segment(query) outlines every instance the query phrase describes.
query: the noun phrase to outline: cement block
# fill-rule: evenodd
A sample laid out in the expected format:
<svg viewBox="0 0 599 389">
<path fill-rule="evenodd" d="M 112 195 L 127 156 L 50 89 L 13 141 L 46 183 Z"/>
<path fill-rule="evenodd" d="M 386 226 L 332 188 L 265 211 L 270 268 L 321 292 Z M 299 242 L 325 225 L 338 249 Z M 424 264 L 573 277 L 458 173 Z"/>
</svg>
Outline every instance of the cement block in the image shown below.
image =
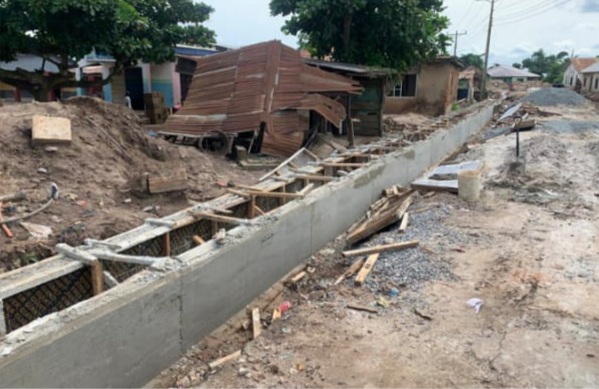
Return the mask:
<svg viewBox="0 0 599 389">
<path fill-rule="evenodd" d="M 410 182 L 407 177 L 408 171 L 408 165 L 411 159 L 407 157 L 408 153 L 404 151 L 399 151 L 383 156 L 381 161 L 386 166 L 383 172 L 375 178 L 373 185 L 373 202 L 380 198 L 382 190 L 393 185 L 400 185 L 405 187 L 409 186 Z"/>
<path fill-rule="evenodd" d="M 70 119 L 66 118 L 43 116 L 35 115 L 32 120 L 32 145 L 35 146 L 53 144 L 60 144 L 67 145 L 71 144 L 72 139 L 71 128 L 71 123 Z"/>
</svg>

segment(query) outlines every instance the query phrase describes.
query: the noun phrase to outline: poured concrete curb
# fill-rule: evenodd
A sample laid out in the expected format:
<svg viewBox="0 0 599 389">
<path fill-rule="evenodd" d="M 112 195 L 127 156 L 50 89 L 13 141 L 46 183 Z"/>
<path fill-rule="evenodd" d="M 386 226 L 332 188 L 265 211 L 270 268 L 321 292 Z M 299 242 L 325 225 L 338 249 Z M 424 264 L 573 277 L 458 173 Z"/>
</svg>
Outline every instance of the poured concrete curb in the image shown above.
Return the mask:
<svg viewBox="0 0 599 389">
<path fill-rule="evenodd" d="M 143 386 L 175 361 L 190 347 L 206 336 L 279 280 L 293 268 L 348 229 L 380 195 L 383 189 L 395 184 L 407 186 L 425 171 L 461 146 L 473 134 L 480 130 L 492 117 L 494 106 L 487 105 L 449 129 L 438 131 L 426 140 L 398 152 L 386 155 L 340 181 L 331 183 L 315 190 L 304 199 L 287 204 L 276 211 L 274 221 L 264 225 L 235 228 L 227 233 L 235 239 L 221 247 L 211 242 L 179 256 L 184 266 L 167 274 L 143 272 L 99 296 L 33 322 L 7 335 L 0 345 L 0 353 L 6 349 L 10 354 L 0 358 L 0 387 L 136 387 Z"/>
</svg>

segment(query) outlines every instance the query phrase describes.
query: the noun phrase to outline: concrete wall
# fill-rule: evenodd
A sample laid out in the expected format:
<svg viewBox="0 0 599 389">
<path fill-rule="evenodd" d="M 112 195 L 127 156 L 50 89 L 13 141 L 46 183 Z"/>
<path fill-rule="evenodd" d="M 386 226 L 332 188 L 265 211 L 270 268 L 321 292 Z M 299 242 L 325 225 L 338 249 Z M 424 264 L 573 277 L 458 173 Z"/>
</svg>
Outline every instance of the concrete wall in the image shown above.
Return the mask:
<svg viewBox="0 0 599 389">
<path fill-rule="evenodd" d="M 212 241 L 180 256 L 181 267 L 166 274 L 145 271 L 133 277 L 125 283 L 97 297 L 33 322 L 9 334 L 0 343 L 0 351 L 10 348 L 10 355 L 0 358 L 0 387 L 141 387 L 179 358 L 180 354 L 206 336 L 312 254 L 342 233 L 365 212 L 372 202 L 380 196 L 381 190 L 393 184 L 407 185 L 430 167 L 452 152 L 488 122 L 492 116 L 493 106 L 487 106 L 450 129 L 439 131 L 428 139 L 404 150 L 387 155 L 339 181 L 317 189 L 304 199 L 290 203 L 279 209 L 272 218 L 262 223 L 260 218 L 255 221 L 256 225 L 237 228 L 228 232 L 233 240 L 218 248 Z"/>
<path fill-rule="evenodd" d="M 174 105 L 174 92 L 173 88 L 174 82 L 173 77 L 174 73 L 175 63 L 171 62 L 158 65 L 152 64 L 151 67 L 151 90 L 154 92 L 160 92 L 163 94 L 166 106 L 172 108 Z"/>
</svg>

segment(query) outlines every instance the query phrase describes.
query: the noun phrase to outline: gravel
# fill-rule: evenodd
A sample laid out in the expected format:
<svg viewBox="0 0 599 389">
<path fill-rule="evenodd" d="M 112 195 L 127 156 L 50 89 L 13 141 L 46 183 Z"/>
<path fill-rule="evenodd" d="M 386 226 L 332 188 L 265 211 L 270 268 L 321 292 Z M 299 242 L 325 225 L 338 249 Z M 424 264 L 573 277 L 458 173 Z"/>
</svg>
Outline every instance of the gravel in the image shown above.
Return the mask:
<svg viewBox="0 0 599 389">
<path fill-rule="evenodd" d="M 453 208 L 445 204 L 432 204 L 428 210 L 410 216 L 410 224 L 406 232 L 402 234 L 398 233 L 397 226 L 393 226 L 390 230 L 377 235 L 362 247 L 380 245 L 391 240 L 397 242 L 415 240 L 420 241 L 421 247 L 394 252 L 382 253 L 365 285 L 373 292 L 387 291 L 394 287 L 407 287 L 413 290 L 419 290 L 427 281 L 438 280 L 452 281 L 458 279 L 452 271 L 451 259 L 446 254 L 453 249 L 458 249 L 472 242 L 481 243 L 488 242 L 489 238 L 477 233 L 473 235 L 444 224 L 444 220 L 452 213 Z M 423 246 L 432 251 L 440 255 L 432 255 L 423 250 Z"/>
<path fill-rule="evenodd" d="M 576 106 L 581 106 L 587 104 L 588 101 L 583 97 L 575 92 L 564 88 L 544 88 L 531 93 L 522 100 L 539 106 L 555 106 L 559 105 Z"/>
<path fill-rule="evenodd" d="M 595 121 L 583 121 L 561 120 L 556 120 L 552 121 L 542 122 L 542 127 L 543 131 L 559 134 L 575 134 L 595 131 L 599 131 L 599 122 Z"/>
</svg>

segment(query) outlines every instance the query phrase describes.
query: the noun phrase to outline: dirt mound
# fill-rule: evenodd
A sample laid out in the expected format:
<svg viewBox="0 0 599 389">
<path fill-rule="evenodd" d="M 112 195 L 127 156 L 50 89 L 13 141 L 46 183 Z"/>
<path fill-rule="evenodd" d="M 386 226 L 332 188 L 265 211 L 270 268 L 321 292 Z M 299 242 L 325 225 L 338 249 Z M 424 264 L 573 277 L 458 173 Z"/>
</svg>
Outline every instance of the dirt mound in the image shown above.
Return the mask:
<svg viewBox="0 0 599 389">
<path fill-rule="evenodd" d="M 48 197 L 51 182 L 55 182 L 60 190 L 60 197 L 44 212 L 27 221 L 52 227 L 53 233 L 47 241 L 35 242 L 24 228 L 15 224 L 11 225 L 15 238 L 9 239 L 0 233 L 0 272 L 40 259 L 41 254 L 32 256 L 32 252 L 43 246 L 47 254 L 56 242 L 67 242 L 74 245 L 79 244 L 87 237 L 103 239 L 139 225 L 145 218 L 168 215 L 189 206 L 189 200 L 202 201 L 223 193 L 214 182 L 231 180 L 244 184 L 253 183 L 262 172 L 241 172 L 233 162 L 222 157 L 203 153 L 192 147 L 176 146 L 163 140 L 150 137 L 143 127 L 137 114 L 123 106 L 107 103 L 95 98 L 79 97 L 61 102 L 4 105 L 0 110 L 0 147 L 2 158 L 0 162 L 0 195 L 22 191 L 26 192 L 28 201 L 4 205 L 4 217 L 11 217 L 38 208 Z M 70 118 L 72 126 L 72 144 L 67 146 L 32 148 L 31 143 L 32 115 L 45 115 Z M 141 190 L 143 174 L 162 175 L 184 167 L 188 177 L 188 190 L 184 193 L 150 196 Z"/>
<path fill-rule="evenodd" d="M 573 91 L 563 88 L 542 88 L 544 89 L 537 90 L 531 93 L 522 100 L 526 102 L 529 102 L 538 106 L 556 106 L 560 105 L 573 106 L 581 106 L 587 104 L 588 102 L 585 98 Z"/>
</svg>

